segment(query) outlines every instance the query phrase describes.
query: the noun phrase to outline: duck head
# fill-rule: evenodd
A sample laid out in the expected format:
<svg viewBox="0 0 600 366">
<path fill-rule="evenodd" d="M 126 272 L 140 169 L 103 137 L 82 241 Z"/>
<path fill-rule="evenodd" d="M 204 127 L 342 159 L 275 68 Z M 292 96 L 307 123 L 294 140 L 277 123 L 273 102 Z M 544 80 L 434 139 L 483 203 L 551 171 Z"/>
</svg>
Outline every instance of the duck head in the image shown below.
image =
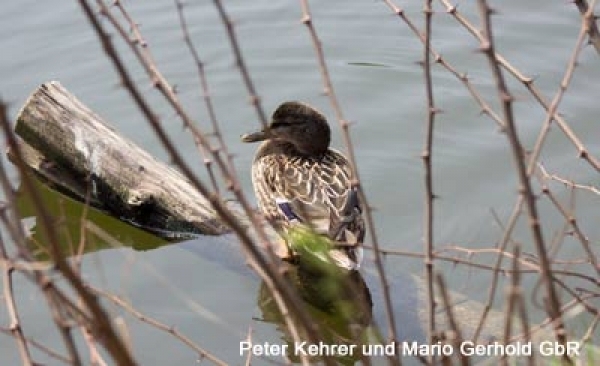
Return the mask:
<svg viewBox="0 0 600 366">
<path fill-rule="evenodd" d="M 289 102 L 285 102 L 278 107 L 273 114 L 270 124 L 263 130 L 243 135 L 241 138 L 243 142 L 254 142 L 267 140 L 271 140 L 285 142 L 291 145 L 301 154 L 311 156 L 315 156 L 322 155 L 328 150 L 331 138 L 331 132 L 326 119 L 322 114 L 313 108 L 305 104 L 298 102 L 293 101 Z"/>
</svg>

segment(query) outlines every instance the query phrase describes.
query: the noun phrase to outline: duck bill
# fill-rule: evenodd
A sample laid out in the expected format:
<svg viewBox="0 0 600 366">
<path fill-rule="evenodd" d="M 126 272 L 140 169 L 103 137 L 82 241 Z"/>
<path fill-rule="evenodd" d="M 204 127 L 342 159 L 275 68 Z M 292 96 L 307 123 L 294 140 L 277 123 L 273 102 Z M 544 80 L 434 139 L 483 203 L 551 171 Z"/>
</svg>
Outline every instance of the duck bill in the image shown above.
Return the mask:
<svg viewBox="0 0 600 366">
<path fill-rule="evenodd" d="M 269 137 L 268 133 L 264 131 L 258 131 L 256 132 L 248 133 L 241 136 L 241 140 L 244 142 L 249 143 L 261 141 L 268 139 Z"/>
</svg>

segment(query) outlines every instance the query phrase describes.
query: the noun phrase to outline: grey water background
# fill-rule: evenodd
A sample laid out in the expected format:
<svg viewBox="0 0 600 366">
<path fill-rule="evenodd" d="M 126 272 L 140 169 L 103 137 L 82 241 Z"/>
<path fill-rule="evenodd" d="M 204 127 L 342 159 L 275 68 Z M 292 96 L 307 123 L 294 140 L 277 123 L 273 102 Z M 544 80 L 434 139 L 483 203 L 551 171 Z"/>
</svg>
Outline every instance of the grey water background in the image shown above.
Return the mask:
<svg viewBox="0 0 600 366">
<path fill-rule="evenodd" d="M 316 29 L 322 41 L 334 86 L 346 117 L 354 123 L 351 128 L 362 181 L 374 211 L 379 241 L 385 248 L 422 251 L 423 219 L 423 170 L 420 156 L 424 139 L 425 103 L 422 70 L 418 63 L 422 56 L 421 43 L 382 2 L 368 0 L 351 2 L 311 2 Z M 259 283 L 255 278 L 234 273 L 176 244 L 141 253 L 129 249 L 107 250 L 85 256 L 84 277 L 130 299 L 137 308 L 181 330 L 205 348 L 234 365 L 242 363 L 237 342 L 245 337 L 250 323 L 261 339 L 277 343 L 281 335 L 270 325 L 251 321 L 257 315 L 256 300 Z M 122 133 L 165 162 L 168 158 L 123 87 L 76 1 L 21 1 L 5 3 L 0 11 L 0 96 L 11 104 L 10 115 L 14 118 L 30 93 L 44 81 L 57 80 Z M 435 118 L 434 166 L 436 201 L 435 245 L 461 245 L 474 248 L 492 247 L 502 233 L 491 212 L 506 220 L 516 200 L 517 182 L 505 137 L 492 121 L 480 115 L 478 107 L 459 82 L 439 66 L 433 66 L 436 106 L 444 111 Z M 247 1 L 226 1 L 226 9 L 235 22 L 243 54 L 265 109 L 270 113 L 281 101 L 296 99 L 313 104 L 331 118 L 335 147 L 343 148 L 340 131 L 327 98 L 322 95 L 322 84 L 309 34 L 300 22 L 301 10 L 297 2 Z M 580 18 L 574 6 L 565 1 L 500 1 L 501 13 L 494 20 L 499 52 L 532 78 L 549 99 L 555 94 L 579 32 Z M 252 198 L 249 169 L 255 146 L 240 144 L 238 135 L 259 126 L 236 66 L 222 25 L 211 2 L 190 2 L 186 9 L 193 39 L 205 64 L 214 105 L 245 190 Z M 195 66 L 183 42 L 173 1 L 127 1 L 125 5 L 139 24 L 162 72 L 177 88 L 184 104 L 201 126 L 208 127 L 208 118 L 200 94 Z M 597 103 L 600 75 L 597 55 L 590 46 L 583 51 L 572 83 L 559 109 L 592 153 L 600 154 Z M 477 51 L 478 43 L 438 6 L 434 26 L 434 47 L 462 72 L 466 72 L 493 106 L 498 106 L 486 59 Z M 194 354 L 159 332 L 129 320 L 133 346 L 142 364 L 194 364 Z M 121 41 L 117 41 L 132 72 L 191 165 L 203 176 L 202 158 L 176 116 L 154 90 Z M 577 150 L 554 128 L 541 159 L 549 170 L 585 184 L 598 185 L 597 173 L 576 159 Z M 52 345 L 61 345 L 39 295 L 26 281 L 19 281 L 19 306 L 25 314 L 26 334 Z M 524 145 L 531 148 L 545 114 L 517 82 L 509 82 L 517 98 L 515 110 Z M 483 301 L 490 283 L 488 275 L 469 276 L 467 271 L 441 266 L 451 287 Z M 597 196 L 580 192 L 577 202 L 578 222 L 593 244 L 599 243 Z M 544 202 L 540 204 L 548 241 L 563 224 L 556 212 Z M 11 338 L 0 334 L 0 364 L 18 364 L 18 354 Z M 421 274 L 421 260 L 389 257 L 388 267 Z M 422 2 L 397 2 L 417 24 L 422 25 Z M 462 2 L 459 9 L 479 24 L 473 2 Z M 530 243 L 525 220 L 519 226 L 514 240 Z M 561 249 L 574 256 L 580 253 L 576 243 Z M 563 200 L 569 191 L 555 184 L 556 191 Z M 6 311 L 0 311 L 0 319 L 6 324 Z M 504 299 L 498 295 L 496 304 L 501 307 Z"/>
</svg>

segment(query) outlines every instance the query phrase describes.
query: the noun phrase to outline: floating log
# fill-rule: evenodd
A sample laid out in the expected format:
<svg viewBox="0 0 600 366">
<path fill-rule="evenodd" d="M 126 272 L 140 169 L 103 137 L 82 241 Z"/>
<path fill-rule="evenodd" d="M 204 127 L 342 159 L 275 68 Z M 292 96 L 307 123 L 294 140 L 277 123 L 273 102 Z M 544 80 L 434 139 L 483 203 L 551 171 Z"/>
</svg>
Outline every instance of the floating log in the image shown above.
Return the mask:
<svg viewBox="0 0 600 366">
<path fill-rule="evenodd" d="M 49 82 L 40 86 L 30 97 L 18 115 L 15 131 L 23 140 L 22 149 L 27 164 L 52 187 L 73 198 L 84 201 L 89 191 L 91 205 L 132 224 L 144 228 L 164 237 L 197 234 L 219 235 L 228 232 L 229 228 L 222 222 L 206 198 L 202 196 L 180 172 L 157 160 L 128 139 L 120 135 L 103 120 L 57 82 Z"/>
</svg>

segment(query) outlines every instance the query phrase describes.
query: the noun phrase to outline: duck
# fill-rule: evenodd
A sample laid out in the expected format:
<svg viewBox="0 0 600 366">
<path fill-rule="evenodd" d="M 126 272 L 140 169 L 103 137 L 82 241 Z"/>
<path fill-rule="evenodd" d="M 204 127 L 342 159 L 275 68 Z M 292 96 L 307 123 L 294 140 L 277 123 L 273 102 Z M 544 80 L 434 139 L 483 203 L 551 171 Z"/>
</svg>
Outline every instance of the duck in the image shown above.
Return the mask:
<svg viewBox="0 0 600 366">
<path fill-rule="evenodd" d="M 260 212 L 283 238 L 289 229 L 299 225 L 310 228 L 313 232 L 326 237 L 333 243 L 328 253 L 330 257 L 337 266 L 352 271 L 359 269 L 363 258 L 362 244 L 365 236 L 365 222 L 363 216 L 363 206 L 360 200 L 354 172 L 348 159 L 339 151 L 331 147 L 331 130 L 326 118 L 323 114 L 308 104 L 296 101 L 287 101 L 277 107 L 266 127 L 258 131 L 242 135 L 241 140 L 247 143 L 262 142 L 256 151 L 251 168 L 252 183 Z"/>
</svg>

